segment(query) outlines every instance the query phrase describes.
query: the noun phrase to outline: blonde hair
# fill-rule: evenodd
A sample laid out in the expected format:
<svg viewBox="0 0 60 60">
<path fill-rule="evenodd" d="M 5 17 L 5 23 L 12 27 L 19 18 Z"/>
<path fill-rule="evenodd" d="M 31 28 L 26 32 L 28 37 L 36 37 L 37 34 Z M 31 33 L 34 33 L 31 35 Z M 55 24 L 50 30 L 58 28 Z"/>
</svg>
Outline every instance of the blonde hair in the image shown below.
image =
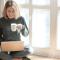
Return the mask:
<svg viewBox="0 0 60 60">
<path fill-rule="evenodd" d="M 16 14 L 15 18 L 18 18 L 20 16 L 20 12 L 18 6 L 15 1 L 7 1 L 4 8 L 3 13 L 3 17 L 7 19 L 8 17 L 7 16 L 7 12 L 6 12 L 8 7 L 13 7 L 14 10 Z"/>
</svg>

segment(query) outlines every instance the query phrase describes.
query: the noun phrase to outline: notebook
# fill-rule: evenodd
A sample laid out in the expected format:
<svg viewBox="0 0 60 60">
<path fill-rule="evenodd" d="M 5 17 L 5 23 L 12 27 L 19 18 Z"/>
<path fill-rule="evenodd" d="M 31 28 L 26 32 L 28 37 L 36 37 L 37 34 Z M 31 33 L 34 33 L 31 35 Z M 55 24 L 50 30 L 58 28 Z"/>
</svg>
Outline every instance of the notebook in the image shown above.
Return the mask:
<svg viewBox="0 0 60 60">
<path fill-rule="evenodd" d="M 1 42 L 1 51 L 20 51 L 24 50 L 24 42 L 22 41 L 8 41 L 6 42 Z"/>
</svg>

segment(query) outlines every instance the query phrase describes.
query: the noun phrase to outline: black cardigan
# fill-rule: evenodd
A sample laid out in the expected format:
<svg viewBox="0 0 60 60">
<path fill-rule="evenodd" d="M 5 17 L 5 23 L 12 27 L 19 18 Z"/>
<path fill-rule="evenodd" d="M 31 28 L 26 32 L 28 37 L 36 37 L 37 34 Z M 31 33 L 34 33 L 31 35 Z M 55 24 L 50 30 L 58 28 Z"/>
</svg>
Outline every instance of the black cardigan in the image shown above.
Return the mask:
<svg viewBox="0 0 60 60">
<path fill-rule="evenodd" d="M 22 33 L 22 35 L 27 36 L 29 32 L 25 21 L 23 17 L 22 16 L 16 19 L 8 19 L 10 20 L 3 18 L 5 17 L 0 18 L 0 41 L 15 41 L 20 40 L 21 36 L 20 38 L 20 33 Z M 24 25 L 25 26 L 24 30 L 23 28 L 19 34 L 17 31 L 13 32 L 11 30 L 11 23 L 14 23 L 19 24 L 20 23 Z"/>
</svg>

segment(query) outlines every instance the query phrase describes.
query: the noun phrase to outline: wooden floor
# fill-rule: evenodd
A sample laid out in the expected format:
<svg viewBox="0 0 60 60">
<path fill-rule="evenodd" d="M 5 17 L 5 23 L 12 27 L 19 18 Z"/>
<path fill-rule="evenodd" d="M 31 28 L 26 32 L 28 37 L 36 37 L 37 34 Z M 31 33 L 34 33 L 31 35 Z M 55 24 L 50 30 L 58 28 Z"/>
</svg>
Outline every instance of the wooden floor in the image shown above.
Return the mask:
<svg viewBox="0 0 60 60">
<path fill-rule="evenodd" d="M 60 59 L 51 58 L 47 58 L 36 56 L 30 56 L 28 57 L 32 59 L 30 60 L 60 60 Z"/>
</svg>

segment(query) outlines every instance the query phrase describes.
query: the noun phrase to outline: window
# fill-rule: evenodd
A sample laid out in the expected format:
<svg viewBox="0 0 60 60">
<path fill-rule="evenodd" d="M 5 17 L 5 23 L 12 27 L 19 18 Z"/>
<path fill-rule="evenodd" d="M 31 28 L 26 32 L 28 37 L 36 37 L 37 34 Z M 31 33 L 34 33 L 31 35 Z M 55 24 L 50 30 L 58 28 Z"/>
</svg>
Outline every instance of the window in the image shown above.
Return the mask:
<svg viewBox="0 0 60 60">
<path fill-rule="evenodd" d="M 15 1 L 19 4 L 28 4 L 29 2 L 29 0 L 20 0 L 16 1 L 18 0 L 13 0 Z"/>
<path fill-rule="evenodd" d="M 49 10 L 45 9 L 35 9 L 33 10 L 32 19 L 32 46 L 42 48 L 46 48 L 50 47 L 50 14 Z"/>
<path fill-rule="evenodd" d="M 60 12 L 59 10 L 57 17 L 57 49 L 60 49 Z"/>
<path fill-rule="evenodd" d="M 50 0 L 32 0 L 32 4 L 35 5 L 49 5 L 50 4 Z"/>
<path fill-rule="evenodd" d="M 32 0 L 32 7 L 33 5 L 32 9 L 33 7 L 32 12 L 32 45 L 33 47 L 44 48 L 49 48 L 50 46 L 50 12 L 49 8 L 51 7 L 45 8 L 50 5 L 50 0 Z"/>
<path fill-rule="evenodd" d="M 60 6 L 60 0 L 57 0 L 57 4 L 59 8 Z"/>
<path fill-rule="evenodd" d="M 58 0 L 57 3 L 57 8 L 58 6 L 57 13 L 58 11 L 57 16 L 57 48 L 56 46 L 57 50 L 60 50 L 60 0 Z"/>
<path fill-rule="evenodd" d="M 20 8 L 21 14 L 25 19 L 27 24 L 27 25 L 29 28 L 30 33 L 29 36 L 31 42 L 34 49 L 35 50 L 39 50 L 40 54 L 41 52 L 41 48 L 43 53 L 44 52 L 47 50 L 45 49 L 48 49 L 47 53 L 51 52 L 51 56 L 52 55 L 52 51 L 54 56 L 57 48 L 57 50 L 60 49 L 60 0 L 17 0 L 19 1 L 15 0 L 13 1 L 16 1 L 19 5 L 20 6 L 21 4 L 21 10 Z M 39 51 L 34 51 L 37 52 Z"/>
</svg>

